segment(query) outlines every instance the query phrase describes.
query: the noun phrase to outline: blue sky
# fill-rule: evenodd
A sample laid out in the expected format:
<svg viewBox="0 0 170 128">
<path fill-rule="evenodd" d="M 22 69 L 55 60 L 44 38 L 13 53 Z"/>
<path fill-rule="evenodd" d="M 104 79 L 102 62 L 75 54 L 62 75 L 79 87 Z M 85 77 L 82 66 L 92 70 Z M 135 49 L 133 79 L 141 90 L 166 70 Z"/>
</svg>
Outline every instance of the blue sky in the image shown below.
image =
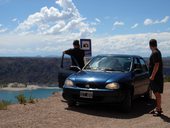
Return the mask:
<svg viewBox="0 0 170 128">
<path fill-rule="evenodd" d="M 107 0 L 103 1 L 97 0 L 39 0 L 35 2 L 35 0 L 0 0 L 0 56 L 61 56 L 62 51 L 71 47 L 72 47 L 72 41 L 76 39 L 89 38 L 92 40 L 92 49 L 93 55 L 109 53 L 118 54 L 137 54 L 143 56 L 149 56 L 151 52 L 148 47 L 148 43 L 151 38 L 154 38 L 158 40 L 158 46 L 162 52 L 163 56 L 170 56 L 170 7 L 169 9 L 170 1 L 168 0 Z"/>
</svg>

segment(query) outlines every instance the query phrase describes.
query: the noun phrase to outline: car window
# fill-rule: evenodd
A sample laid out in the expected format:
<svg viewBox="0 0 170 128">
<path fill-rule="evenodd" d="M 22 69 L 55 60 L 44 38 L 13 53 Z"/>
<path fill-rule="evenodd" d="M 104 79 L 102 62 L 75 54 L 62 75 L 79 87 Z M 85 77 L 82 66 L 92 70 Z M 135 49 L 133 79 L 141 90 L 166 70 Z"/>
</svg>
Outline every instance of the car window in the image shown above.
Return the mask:
<svg viewBox="0 0 170 128">
<path fill-rule="evenodd" d="M 63 59 L 62 68 L 67 69 L 69 69 L 72 64 L 71 56 L 70 56 L 66 54 L 64 54 Z"/>
<path fill-rule="evenodd" d="M 148 69 L 145 62 L 142 58 L 135 58 L 134 61 L 134 65 L 133 69 L 136 70 L 136 69 L 140 70 L 140 72 L 138 71 L 137 73 L 143 73 L 148 71 Z"/>
<path fill-rule="evenodd" d="M 123 67 L 124 71 L 130 71 L 131 69 L 132 62 L 132 58 L 128 57 L 129 58 L 123 59 L 121 60 Z"/>
<path fill-rule="evenodd" d="M 142 69 L 143 72 L 147 72 L 148 70 L 148 69 L 145 62 L 142 58 L 139 59 Z"/>
<path fill-rule="evenodd" d="M 117 56 L 96 56 L 98 57 L 94 57 L 90 62 L 88 65 L 86 65 L 84 69 L 98 70 L 113 71 L 129 71 L 131 66 L 131 58 L 127 57 Z"/>
<path fill-rule="evenodd" d="M 133 70 L 137 70 L 135 69 L 141 70 L 140 72 L 138 72 L 136 73 L 141 73 L 142 72 L 142 69 L 140 62 L 138 58 L 134 58 Z"/>
</svg>

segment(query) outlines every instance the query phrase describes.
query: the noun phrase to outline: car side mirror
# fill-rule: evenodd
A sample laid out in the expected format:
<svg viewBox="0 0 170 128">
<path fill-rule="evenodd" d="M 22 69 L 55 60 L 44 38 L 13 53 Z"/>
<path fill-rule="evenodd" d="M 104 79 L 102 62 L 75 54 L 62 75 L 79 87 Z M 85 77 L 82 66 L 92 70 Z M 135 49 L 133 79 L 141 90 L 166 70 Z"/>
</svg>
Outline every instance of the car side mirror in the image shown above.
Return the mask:
<svg viewBox="0 0 170 128">
<path fill-rule="evenodd" d="M 76 71 L 77 72 L 82 70 L 77 66 L 70 66 L 70 68 L 69 69 L 73 71 Z"/>
</svg>

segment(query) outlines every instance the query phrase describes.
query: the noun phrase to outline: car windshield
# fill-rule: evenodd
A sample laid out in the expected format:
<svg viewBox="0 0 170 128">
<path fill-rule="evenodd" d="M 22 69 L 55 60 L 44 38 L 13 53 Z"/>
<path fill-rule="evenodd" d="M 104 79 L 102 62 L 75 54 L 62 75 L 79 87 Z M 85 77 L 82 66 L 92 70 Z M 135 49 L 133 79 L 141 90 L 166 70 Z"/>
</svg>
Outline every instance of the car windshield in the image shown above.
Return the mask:
<svg viewBox="0 0 170 128">
<path fill-rule="evenodd" d="M 84 68 L 84 70 L 98 70 L 102 71 L 100 70 L 105 71 L 117 71 L 126 72 L 130 71 L 131 65 L 131 59 L 132 61 L 131 57 L 121 56 L 97 56 L 93 58 Z"/>
</svg>

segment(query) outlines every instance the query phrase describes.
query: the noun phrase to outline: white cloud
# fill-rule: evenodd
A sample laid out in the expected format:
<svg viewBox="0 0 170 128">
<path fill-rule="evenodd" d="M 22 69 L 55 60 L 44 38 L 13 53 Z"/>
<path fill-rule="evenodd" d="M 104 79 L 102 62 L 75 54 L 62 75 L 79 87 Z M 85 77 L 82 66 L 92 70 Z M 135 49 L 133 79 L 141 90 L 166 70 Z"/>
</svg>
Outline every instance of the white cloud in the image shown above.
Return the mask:
<svg viewBox="0 0 170 128">
<path fill-rule="evenodd" d="M 75 36 L 71 35 L 66 38 L 64 37 L 66 36 L 56 35 L 36 35 L 32 34 L 24 35 L 19 35 L 9 34 L 7 35 L 0 35 L 0 56 L 35 56 L 39 55 L 46 56 L 51 54 L 56 55 L 56 56 L 61 54 L 62 52 L 62 50 L 72 47 L 72 42 L 75 38 Z"/>
<path fill-rule="evenodd" d="M 124 24 L 124 22 L 120 21 L 116 21 L 116 23 L 115 21 L 113 25 L 116 26 L 123 26 Z"/>
<path fill-rule="evenodd" d="M 0 23 L 0 33 L 4 33 L 4 32 L 8 31 L 8 29 L 3 27 L 2 23 L 1 25 Z"/>
<path fill-rule="evenodd" d="M 124 22 L 120 21 L 116 21 L 113 23 L 113 27 L 112 30 L 114 30 L 118 27 L 124 26 Z"/>
<path fill-rule="evenodd" d="M 0 27 L 0 33 L 3 33 L 7 31 L 8 29 L 7 28 L 1 29 Z"/>
<path fill-rule="evenodd" d="M 99 36 L 95 37 L 91 35 L 97 30 L 93 27 L 101 22 L 99 18 L 95 18 L 95 24 L 89 23 L 86 22 L 86 18 L 81 16 L 78 9 L 75 6 L 72 0 L 59 0 L 55 2 L 60 8 L 53 7 L 47 8 L 49 7 L 43 7 L 40 11 L 33 14 L 29 16 L 26 20 L 19 24 L 16 29 L 16 33 L 10 34 L 11 33 L 5 34 L 0 34 L 0 56 L 35 56 L 40 55 L 44 56 L 53 55 L 60 56 L 65 49 L 72 47 L 72 42 L 73 40 L 87 37 L 92 39 L 92 45 L 93 55 L 108 53 L 122 54 L 135 54 L 143 56 L 149 56 L 150 52 L 148 45 L 149 40 L 152 38 L 156 38 L 159 42 L 158 46 L 162 52 L 163 56 L 167 56 L 170 55 L 170 32 L 164 33 L 149 33 L 143 34 L 121 35 L 113 36 L 109 35 Z M 169 20 L 169 16 L 165 16 L 162 20 L 158 20 L 146 19 L 144 23 L 146 25 L 156 24 L 161 23 L 167 23 Z M 113 23 L 113 27 L 120 27 L 125 25 L 125 23 L 115 18 L 115 22 Z M 0 32 L 4 32 L 8 30 L 2 27 L 4 26 L 0 24 Z M 138 27 L 137 23 L 131 27 L 132 29 Z M 13 21 L 17 21 L 17 19 L 13 19 Z"/>
<path fill-rule="evenodd" d="M 97 18 L 93 19 L 96 21 L 90 23 L 91 26 L 95 26 L 100 24 L 101 22 L 101 20 Z"/>
<path fill-rule="evenodd" d="M 153 24 L 153 23 L 152 19 L 145 19 L 144 24 L 145 25 L 149 25 Z"/>
<path fill-rule="evenodd" d="M 111 36 L 99 37 L 92 40 L 93 46 L 93 55 L 102 54 L 134 54 L 144 56 L 149 56 L 151 52 L 149 48 L 149 47 L 148 43 L 151 38 L 154 38 L 158 40 L 158 47 L 161 51 L 163 56 L 169 56 L 170 54 L 170 33 L 147 33 L 145 34 L 135 34 L 127 35 Z M 104 51 L 103 49 L 104 47 Z"/>
<path fill-rule="evenodd" d="M 162 20 L 158 20 L 148 19 L 150 18 L 146 19 L 145 18 L 144 25 L 160 24 L 167 23 L 168 22 L 170 17 L 169 16 L 165 16 Z"/>
<path fill-rule="evenodd" d="M 101 20 L 97 18 L 95 18 L 95 22 L 96 20 L 99 24 L 101 21 Z"/>
<path fill-rule="evenodd" d="M 169 16 L 165 16 L 164 19 L 161 20 L 160 23 L 167 23 L 170 17 Z"/>
<path fill-rule="evenodd" d="M 137 23 L 135 24 L 130 28 L 133 29 L 139 26 L 139 24 Z"/>
<path fill-rule="evenodd" d="M 13 18 L 12 21 L 15 22 L 19 19 L 16 18 Z"/>
<path fill-rule="evenodd" d="M 7 28 L 1 29 L 0 27 L 0 33 L 3 33 L 7 31 L 8 29 Z"/>
<path fill-rule="evenodd" d="M 39 55 L 44 56 L 52 55 L 61 56 L 63 50 L 68 49 L 68 48 L 72 47 L 72 41 L 75 39 L 79 39 L 74 34 L 67 36 L 67 38 L 63 35 L 38 35 L 30 34 L 28 35 L 0 35 L 0 55 L 3 56 L 35 56 Z M 149 47 L 148 43 L 151 38 L 154 38 L 158 40 L 158 47 L 161 51 L 163 56 L 169 56 L 170 54 L 170 32 L 162 33 L 155 33 L 137 34 L 125 35 L 109 36 L 87 37 L 92 39 L 92 51 L 93 55 L 104 54 L 134 54 L 144 56 L 149 56 L 151 52 L 149 48 Z"/>
<path fill-rule="evenodd" d="M 60 11 L 59 9 L 54 7 L 49 7 L 51 8 L 45 7 L 41 8 L 40 12 L 37 12 L 29 16 L 28 17 L 24 22 L 20 23 L 16 30 L 16 32 L 23 33 L 32 33 L 32 32 L 40 34 L 68 34 L 73 33 L 78 35 L 76 36 L 86 36 L 96 31 L 96 29 L 92 26 L 84 21 L 87 19 L 83 17 L 82 18 L 78 10 L 75 6 L 72 0 L 59 0 L 55 2 L 60 6 Z"/>
</svg>

